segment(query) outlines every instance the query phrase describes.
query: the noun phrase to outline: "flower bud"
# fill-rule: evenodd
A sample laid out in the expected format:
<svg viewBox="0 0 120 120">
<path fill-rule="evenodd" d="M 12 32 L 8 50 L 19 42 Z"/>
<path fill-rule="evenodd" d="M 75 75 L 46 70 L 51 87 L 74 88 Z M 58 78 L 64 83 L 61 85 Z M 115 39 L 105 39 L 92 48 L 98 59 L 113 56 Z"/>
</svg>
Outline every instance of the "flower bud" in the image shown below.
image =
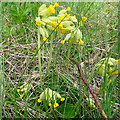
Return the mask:
<svg viewBox="0 0 120 120">
<path fill-rule="evenodd" d="M 78 22 L 75 16 L 70 16 L 70 20 L 73 22 Z"/>
</svg>

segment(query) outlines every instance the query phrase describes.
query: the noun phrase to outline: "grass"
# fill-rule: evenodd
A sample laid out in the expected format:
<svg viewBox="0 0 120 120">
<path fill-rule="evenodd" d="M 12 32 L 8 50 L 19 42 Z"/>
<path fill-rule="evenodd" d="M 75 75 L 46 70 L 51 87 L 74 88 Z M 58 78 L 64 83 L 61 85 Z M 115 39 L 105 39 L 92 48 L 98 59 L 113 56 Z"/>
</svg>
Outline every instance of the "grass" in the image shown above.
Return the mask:
<svg viewBox="0 0 120 120">
<path fill-rule="evenodd" d="M 69 57 L 80 63 L 83 73 L 91 87 L 95 91 L 102 90 L 97 96 L 101 103 L 102 108 L 105 112 L 108 118 L 117 118 L 119 115 L 119 98 L 118 94 L 119 88 L 119 81 L 118 77 L 113 78 L 113 82 L 109 85 L 107 85 L 107 81 L 106 73 L 101 77 L 94 68 L 96 63 L 97 63 L 103 58 L 113 58 L 118 59 L 118 47 L 116 47 L 118 43 L 117 38 L 118 32 L 117 28 L 118 24 L 118 3 L 112 2 L 114 3 L 93 2 L 89 3 L 81 2 L 75 3 L 77 2 L 62 2 L 58 4 L 63 7 L 71 7 L 72 11 L 69 12 L 74 15 L 75 15 L 80 22 L 82 16 L 87 17 L 87 21 L 80 28 L 83 34 L 83 38 L 82 39 L 85 43 L 85 45 L 71 44 L 66 43 L 62 44 L 58 43 L 64 38 L 59 38 L 57 33 L 50 31 L 50 35 L 47 42 L 41 42 L 40 46 L 37 46 L 37 27 L 35 24 L 35 19 L 38 14 L 38 7 L 43 3 L 31 2 L 16 3 L 10 2 L 2 3 L 4 19 L 3 17 L 4 24 L 3 25 L 2 33 L 3 43 L 2 41 L 3 48 L 2 53 L 4 53 L 4 77 L 5 81 L 4 86 L 4 96 L 3 109 L 2 113 L 4 118 L 52 118 L 56 119 L 61 118 L 97 118 L 102 118 L 101 114 L 98 109 L 99 108 L 90 107 L 90 103 L 85 99 L 88 98 L 93 99 L 88 89 L 84 84 L 79 75 L 77 68 L 69 59 Z M 38 103 L 37 100 L 40 96 L 40 95 L 47 87 L 54 91 L 58 92 L 61 96 L 65 98 L 65 101 L 61 102 L 58 100 L 60 106 L 56 108 L 50 107 L 48 105 L 48 101 L 43 101 L 42 103 Z M 25 83 L 26 82 L 31 83 L 31 87 L 24 97 L 20 97 L 17 91 L 18 88 Z M 40 56 L 38 56 L 39 51 L 38 47 L 40 47 Z M 102 84 L 101 88 L 97 86 L 100 85 Z M 48 5 L 51 3 L 44 3 Z M 40 61 L 41 65 L 37 63 Z M 58 12 L 59 10 L 62 8 L 58 8 Z"/>
</svg>

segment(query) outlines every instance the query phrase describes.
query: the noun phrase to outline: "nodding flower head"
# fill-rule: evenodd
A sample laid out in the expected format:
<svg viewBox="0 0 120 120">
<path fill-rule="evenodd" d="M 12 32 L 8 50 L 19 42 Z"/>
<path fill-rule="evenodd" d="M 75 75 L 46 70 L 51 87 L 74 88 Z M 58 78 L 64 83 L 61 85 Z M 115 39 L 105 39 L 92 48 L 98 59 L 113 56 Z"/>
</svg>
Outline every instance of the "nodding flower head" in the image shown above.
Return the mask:
<svg viewBox="0 0 120 120">
<path fill-rule="evenodd" d="M 55 10 L 54 7 L 55 9 L 54 5 L 49 5 L 48 9 L 50 13 L 55 13 Z"/>
<path fill-rule="evenodd" d="M 58 7 L 59 5 L 56 1 L 54 4 L 54 7 Z"/>
<path fill-rule="evenodd" d="M 104 58 L 100 60 L 95 66 L 97 70 L 97 73 L 103 76 L 106 71 L 106 73 L 108 76 L 113 76 L 118 75 L 118 60 L 117 60 L 113 58 Z"/>
<path fill-rule="evenodd" d="M 65 42 L 65 40 L 60 41 L 61 44 L 64 44 Z"/>
<path fill-rule="evenodd" d="M 71 11 L 71 8 L 69 7 L 67 7 L 67 11 Z"/>
<path fill-rule="evenodd" d="M 71 9 L 72 8 L 68 7 L 65 9 L 60 10 L 58 14 L 52 16 L 51 13 L 55 13 L 55 8 L 59 6 L 59 4 L 58 3 L 54 3 L 54 5 L 51 5 L 51 4 L 47 7 L 45 4 L 41 5 L 38 11 L 38 17 L 36 19 L 36 25 L 38 25 L 38 30 L 40 35 L 42 36 L 44 42 L 45 41 L 46 41 L 48 37 L 46 36 L 49 36 L 49 31 L 58 32 L 61 34 L 65 34 L 62 36 L 66 38 L 62 38 L 64 39 L 60 41 L 61 44 L 65 44 L 65 42 L 74 42 L 76 41 L 79 45 L 84 44 L 84 41 L 80 40 L 82 39 L 82 33 L 79 28 L 80 27 L 77 27 L 78 24 L 77 23 L 78 21 L 75 15 L 68 14 L 68 11 L 71 11 Z M 84 21 L 88 18 L 82 17 L 82 20 Z"/>
<path fill-rule="evenodd" d="M 84 43 L 84 41 L 80 40 L 79 40 L 78 44 L 81 45 L 85 44 Z"/>
<path fill-rule="evenodd" d="M 37 17 L 36 20 L 36 25 L 40 26 L 41 24 L 42 26 L 42 20 L 41 22 L 40 17 Z"/>
<path fill-rule="evenodd" d="M 38 98 L 38 102 L 41 102 L 45 100 L 50 104 L 47 105 L 51 107 L 52 106 L 55 108 L 59 106 L 59 102 L 58 104 L 57 102 L 59 98 L 59 101 L 64 101 L 65 99 L 66 98 L 62 97 L 61 96 L 58 92 L 54 91 L 53 92 L 50 88 L 46 88 L 40 95 L 39 100 Z"/>
<path fill-rule="evenodd" d="M 20 97 L 22 97 L 28 92 L 29 92 L 32 86 L 31 83 L 25 83 L 17 89 L 18 94 L 19 92 Z"/>
</svg>

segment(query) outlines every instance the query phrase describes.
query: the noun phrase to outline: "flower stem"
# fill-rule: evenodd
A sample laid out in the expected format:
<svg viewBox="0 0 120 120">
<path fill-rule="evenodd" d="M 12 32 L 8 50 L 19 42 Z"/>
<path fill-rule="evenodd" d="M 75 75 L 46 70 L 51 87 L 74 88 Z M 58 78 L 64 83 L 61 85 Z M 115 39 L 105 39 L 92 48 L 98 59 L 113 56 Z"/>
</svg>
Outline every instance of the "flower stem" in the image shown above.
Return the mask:
<svg viewBox="0 0 120 120">
<path fill-rule="evenodd" d="M 41 40 L 39 28 L 38 29 L 38 62 L 39 66 L 38 64 L 40 77 L 40 82 L 42 85 L 42 70 L 41 67 L 42 69 L 41 60 L 41 51 L 40 46 L 41 48 L 41 43 L 40 38 Z"/>
<path fill-rule="evenodd" d="M 52 44 L 53 42 L 53 38 L 51 38 L 50 47 L 50 55 L 48 65 L 48 71 L 49 71 L 52 58 L 52 52 L 53 44 Z"/>
<path fill-rule="evenodd" d="M 71 45 L 73 43 L 70 42 L 68 46 L 68 50 L 67 57 L 69 58 L 70 57 Z M 69 73 L 68 67 L 69 69 L 69 64 L 68 60 L 66 61 L 67 65 L 66 63 L 67 73 Z"/>
</svg>

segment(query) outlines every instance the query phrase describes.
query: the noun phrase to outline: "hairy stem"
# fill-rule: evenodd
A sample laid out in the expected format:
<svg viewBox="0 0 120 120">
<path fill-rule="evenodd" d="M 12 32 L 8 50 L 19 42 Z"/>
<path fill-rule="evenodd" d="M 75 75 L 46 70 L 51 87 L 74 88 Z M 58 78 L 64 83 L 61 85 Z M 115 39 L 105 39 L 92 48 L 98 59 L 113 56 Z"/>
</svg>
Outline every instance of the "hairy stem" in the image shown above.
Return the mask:
<svg viewBox="0 0 120 120">
<path fill-rule="evenodd" d="M 41 48 L 40 50 L 41 45 L 41 41 L 40 38 L 41 40 L 39 28 L 38 29 L 38 61 L 39 67 L 38 65 L 39 69 L 40 79 L 41 84 L 42 82 L 42 71 L 41 58 Z"/>
</svg>

